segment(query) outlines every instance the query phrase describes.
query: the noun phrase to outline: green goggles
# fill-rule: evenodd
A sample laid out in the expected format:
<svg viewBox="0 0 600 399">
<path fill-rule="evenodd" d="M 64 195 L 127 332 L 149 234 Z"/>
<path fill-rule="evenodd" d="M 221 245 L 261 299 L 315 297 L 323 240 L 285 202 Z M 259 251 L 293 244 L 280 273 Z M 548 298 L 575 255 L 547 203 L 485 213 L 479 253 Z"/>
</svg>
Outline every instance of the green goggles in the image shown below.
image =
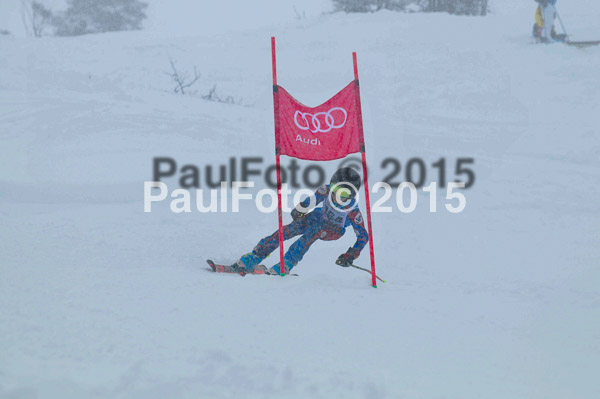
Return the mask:
<svg viewBox="0 0 600 399">
<path fill-rule="evenodd" d="M 352 198 L 351 192 L 348 188 L 341 185 L 337 185 L 332 188 L 332 193 L 337 197 L 341 199 L 348 200 L 348 199 Z"/>
</svg>

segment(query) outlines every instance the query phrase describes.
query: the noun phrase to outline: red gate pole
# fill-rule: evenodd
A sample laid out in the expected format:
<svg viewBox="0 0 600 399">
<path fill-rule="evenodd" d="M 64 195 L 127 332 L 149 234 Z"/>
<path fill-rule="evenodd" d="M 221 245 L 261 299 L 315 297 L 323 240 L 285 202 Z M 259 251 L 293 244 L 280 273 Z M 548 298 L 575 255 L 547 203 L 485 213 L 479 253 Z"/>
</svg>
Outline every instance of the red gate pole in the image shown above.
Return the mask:
<svg viewBox="0 0 600 399">
<path fill-rule="evenodd" d="M 284 252 L 282 210 L 282 204 L 281 193 L 282 189 L 280 161 L 280 144 L 279 107 L 276 63 L 276 56 L 275 37 L 271 37 L 272 63 L 273 87 L 274 111 L 275 140 L 276 148 L 276 165 L 277 187 L 278 209 L 279 243 L 280 255 L 280 275 L 285 276 Z"/>
<path fill-rule="evenodd" d="M 367 219 L 369 238 L 369 244 L 371 265 L 372 283 L 373 287 L 378 288 L 377 287 L 374 252 L 373 235 L 372 229 L 371 212 L 368 178 L 366 158 L 366 150 L 364 138 L 361 103 L 360 98 L 360 89 L 358 73 L 357 58 L 356 52 L 353 52 L 353 61 L 355 82 L 357 103 L 357 112 L 360 146 L 363 170 L 365 195 L 367 214 Z"/>
</svg>

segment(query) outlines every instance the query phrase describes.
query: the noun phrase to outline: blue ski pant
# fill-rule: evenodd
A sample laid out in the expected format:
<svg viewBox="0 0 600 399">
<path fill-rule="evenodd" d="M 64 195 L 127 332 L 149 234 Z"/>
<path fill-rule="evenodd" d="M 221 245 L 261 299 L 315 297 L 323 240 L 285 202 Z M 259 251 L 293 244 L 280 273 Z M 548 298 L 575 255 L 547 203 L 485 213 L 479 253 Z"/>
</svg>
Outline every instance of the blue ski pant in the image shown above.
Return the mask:
<svg viewBox="0 0 600 399">
<path fill-rule="evenodd" d="M 303 218 L 298 219 L 283 227 L 283 238 L 286 240 L 301 235 L 301 237 L 290 246 L 284 257 L 285 262 L 295 265 L 300 261 L 315 241 L 320 240 L 335 240 L 339 238 L 343 235 L 344 231 L 330 226 L 326 226 L 323 222 L 321 208 L 317 208 Z M 253 250 L 253 254 L 264 259 L 279 246 L 279 230 L 276 230 L 274 233 L 262 239 Z"/>
</svg>

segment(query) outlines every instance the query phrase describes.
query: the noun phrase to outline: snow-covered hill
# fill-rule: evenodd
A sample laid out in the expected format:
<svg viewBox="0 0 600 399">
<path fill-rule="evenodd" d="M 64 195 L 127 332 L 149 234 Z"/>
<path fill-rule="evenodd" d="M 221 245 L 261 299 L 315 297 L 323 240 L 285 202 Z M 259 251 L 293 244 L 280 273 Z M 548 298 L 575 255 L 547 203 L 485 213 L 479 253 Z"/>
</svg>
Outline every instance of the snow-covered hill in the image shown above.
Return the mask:
<svg viewBox="0 0 600 399">
<path fill-rule="evenodd" d="M 514 1 L 485 18 L 383 12 L 365 15 L 324 14 L 268 28 L 174 37 L 155 31 L 30 40 L 0 36 L 0 339 L 0 397 L 19 398 L 464 398 L 596 398 L 600 392 L 595 376 L 600 355 L 599 205 L 600 48 L 578 50 L 561 45 L 535 46 L 528 37 L 532 16 Z M 237 213 L 171 213 L 167 202 L 156 205 L 152 213 L 143 213 L 143 181 L 152 179 L 152 159 L 161 155 L 201 167 L 228 164 L 230 157 L 264 157 L 263 167 L 274 162 L 273 126 L 269 36 L 277 35 L 279 83 L 305 104 L 319 104 L 352 80 L 351 51 L 358 51 L 370 180 L 381 180 L 391 169 L 380 166 L 385 157 L 424 159 L 429 183 L 438 174 L 431 164 L 445 157 L 448 181 L 453 181 L 456 158 L 474 158 L 475 186 L 465 191 L 468 207 L 458 215 L 443 209 L 445 191 L 438 190 L 438 212 L 429 213 L 427 195 L 419 191 L 419 205 L 414 213 L 375 213 L 373 220 L 377 272 L 389 281 L 373 290 L 367 273 L 340 268 L 332 262 L 355 241 L 351 230 L 338 242 L 317 242 L 296 269 L 300 277 L 230 276 L 207 273 L 205 258 L 231 263 L 277 227 L 276 213 L 264 215 L 248 203 Z M 600 6 L 588 2 L 586 10 L 570 9 L 563 17 L 582 40 L 596 38 Z M 174 95 L 169 60 L 188 73 L 198 66 L 197 95 Z M 215 85 L 220 96 L 232 96 L 240 105 L 222 104 L 201 99 Z M 164 180 L 172 188 L 178 188 L 177 177 Z M 356 262 L 368 266 L 367 250 Z M 339 162 L 324 165 L 332 173 Z"/>
</svg>

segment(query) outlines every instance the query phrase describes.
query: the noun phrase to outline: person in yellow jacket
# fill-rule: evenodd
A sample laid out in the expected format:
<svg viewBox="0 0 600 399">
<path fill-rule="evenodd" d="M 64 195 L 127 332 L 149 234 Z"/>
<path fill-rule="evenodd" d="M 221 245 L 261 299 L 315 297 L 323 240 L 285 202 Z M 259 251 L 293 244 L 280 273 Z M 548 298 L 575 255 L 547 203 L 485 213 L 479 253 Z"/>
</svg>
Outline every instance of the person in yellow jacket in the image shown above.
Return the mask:
<svg viewBox="0 0 600 399">
<path fill-rule="evenodd" d="M 535 17 L 535 23 L 533 27 L 533 37 L 537 39 L 539 42 L 548 43 L 556 41 L 566 41 L 566 34 L 557 34 L 555 30 L 554 23 L 557 14 L 555 5 L 556 5 L 557 0 L 534 0 L 539 4 L 536 10 Z"/>
</svg>

